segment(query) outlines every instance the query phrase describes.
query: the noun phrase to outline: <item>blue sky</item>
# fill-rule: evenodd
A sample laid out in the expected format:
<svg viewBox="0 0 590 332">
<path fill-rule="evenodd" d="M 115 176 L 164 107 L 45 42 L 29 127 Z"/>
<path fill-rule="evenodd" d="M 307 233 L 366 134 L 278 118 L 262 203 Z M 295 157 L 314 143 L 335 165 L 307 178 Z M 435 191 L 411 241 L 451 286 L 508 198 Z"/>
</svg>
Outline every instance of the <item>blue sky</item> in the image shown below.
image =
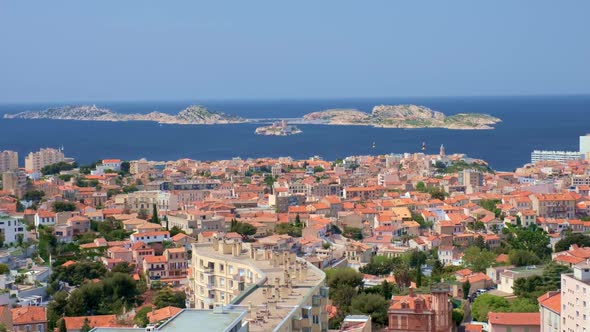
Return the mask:
<svg viewBox="0 0 590 332">
<path fill-rule="evenodd" d="M 348 1 L 344 0 L 256 1 L 136 1 L 132 0 L 70 1 L 38 1 L 0 0 L 0 102 L 23 102 L 109 100 L 173 100 L 267 98 L 311 98 L 393 96 L 457 96 L 555 94 L 590 94 L 590 19 L 590 1 L 501 0 L 487 1 Z"/>
</svg>

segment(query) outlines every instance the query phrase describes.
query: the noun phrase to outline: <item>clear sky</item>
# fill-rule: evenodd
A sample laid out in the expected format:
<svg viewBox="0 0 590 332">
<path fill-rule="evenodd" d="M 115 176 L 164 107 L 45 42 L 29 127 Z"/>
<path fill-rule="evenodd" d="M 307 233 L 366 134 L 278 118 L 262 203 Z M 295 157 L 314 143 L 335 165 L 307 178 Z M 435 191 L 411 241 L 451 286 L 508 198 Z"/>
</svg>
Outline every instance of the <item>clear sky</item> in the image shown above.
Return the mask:
<svg viewBox="0 0 590 332">
<path fill-rule="evenodd" d="M 450 96 L 552 94 L 589 94 L 590 89 L 590 1 L 519 0 L 459 1 L 393 1 L 302 0 L 294 1 L 215 1 L 151 1 L 147 0 L 45 1 L 0 0 L 0 102 L 23 102 L 105 100 L 173 100 L 265 98 L 311 98 L 391 96 Z"/>
</svg>

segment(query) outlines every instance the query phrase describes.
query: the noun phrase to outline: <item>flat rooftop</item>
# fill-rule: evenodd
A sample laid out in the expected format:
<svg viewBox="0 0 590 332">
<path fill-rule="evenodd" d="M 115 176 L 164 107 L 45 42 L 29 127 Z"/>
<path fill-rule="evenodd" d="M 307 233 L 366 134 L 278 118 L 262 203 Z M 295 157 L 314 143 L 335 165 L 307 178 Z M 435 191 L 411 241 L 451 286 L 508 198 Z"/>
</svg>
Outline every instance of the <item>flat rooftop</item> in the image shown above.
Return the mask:
<svg viewBox="0 0 590 332">
<path fill-rule="evenodd" d="M 216 313 L 211 310 L 205 310 L 185 309 L 157 328 L 157 332 L 175 332 L 196 331 L 219 332 L 228 331 L 230 326 L 243 319 L 246 314 L 245 310 L 226 310 L 222 313 Z M 90 331 L 95 332 L 130 332 L 145 331 L 145 328 L 127 328 L 123 327 L 117 328 L 116 327 L 102 328 L 98 327 Z"/>
<path fill-rule="evenodd" d="M 285 275 L 283 266 L 274 267 L 270 260 L 257 260 L 249 257 L 249 243 L 244 243 L 244 249 L 239 257 L 228 254 L 223 254 L 213 249 L 212 245 L 204 245 L 196 244 L 198 254 L 214 258 L 248 264 L 256 269 L 263 274 L 262 280 L 256 287 L 248 288 L 229 305 L 228 308 L 247 310 L 251 304 L 253 309 L 248 313 L 244 319 L 249 321 L 249 331 L 256 332 L 266 332 L 273 331 L 291 312 L 295 308 L 304 302 L 311 294 L 312 289 L 320 285 L 324 285 L 325 276 L 324 272 L 301 258 L 296 258 L 300 262 L 304 262 L 307 267 L 307 274 L 304 280 L 297 279 L 295 275 L 292 275 L 292 287 L 288 296 L 280 298 L 276 303 L 270 303 L 265 292 L 268 294 L 274 287 L 275 278 L 279 278 L 283 284 Z M 264 318 L 261 320 L 256 320 L 257 316 Z"/>
</svg>

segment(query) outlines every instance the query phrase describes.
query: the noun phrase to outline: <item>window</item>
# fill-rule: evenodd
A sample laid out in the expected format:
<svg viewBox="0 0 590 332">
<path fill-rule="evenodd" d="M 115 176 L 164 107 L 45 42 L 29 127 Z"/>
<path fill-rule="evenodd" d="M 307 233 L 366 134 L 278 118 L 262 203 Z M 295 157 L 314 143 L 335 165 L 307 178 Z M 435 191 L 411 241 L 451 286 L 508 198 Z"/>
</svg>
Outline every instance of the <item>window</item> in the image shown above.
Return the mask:
<svg viewBox="0 0 590 332">
<path fill-rule="evenodd" d="M 314 315 L 313 314 L 312 319 L 313 324 L 319 324 L 319 317 L 318 315 Z"/>
</svg>

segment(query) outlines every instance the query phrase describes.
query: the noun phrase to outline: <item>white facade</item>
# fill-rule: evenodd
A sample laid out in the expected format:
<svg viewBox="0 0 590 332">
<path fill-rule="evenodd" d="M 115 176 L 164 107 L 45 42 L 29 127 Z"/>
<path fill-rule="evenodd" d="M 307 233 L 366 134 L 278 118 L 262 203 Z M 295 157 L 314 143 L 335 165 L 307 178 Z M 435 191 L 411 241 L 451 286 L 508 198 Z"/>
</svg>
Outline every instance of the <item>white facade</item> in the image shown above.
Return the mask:
<svg viewBox="0 0 590 332">
<path fill-rule="evenodd" d="M 3 236 L 5 244 L 13 244 L 17 242 L 18 235 L 22 235 L 24 240 L 24 238 L 26 231 L 26 227 L 22 221 L 23 220 L 13 217 L 11 217 L 5 214 L 0 214 L 0 232 Z"/>
<path fill-rule="evenodd" d="M 536 150 L 531 153 L 531 163 L 535 163 L 539 161 L 558 161 L 562 162 L 572 160 L 578 160 L 582 158 L 582 153 L 575 151 L 552 151 L 540 150 Z"/>
<path fill-rule="evenodd" d="M 144 232 L 131 234 L 130 238 L 133 243 L 139 242 L 139 241 L 143 242 L 147 244 L 154 243 L 160 243 L 166 241 L 170 241 L 170 235 L 168 231 L 158 231 L 156 232 Z"/>
<path fill-rule="evenodd" d="M 580 136 L 579 144 L 580 152 L 583 156 L 588 156 L 586 155 L 590 154 L 590 134 L 588 134 L 584 136 Z"/>
<path fill-rule="evenodd" d="M 56 222 L 56 214 L 52 213 L 44 213 L 40 214 L 38 213 L 40 212 L 36 213 L 34 217 L 34 221 L 35 227 L 39 227 L 41 225 L 45 226 L 46 225 L 54 225 Z"/>
<path fill-rule="evenodd" d="M 585 332 L 590 331 L 590 265 L 585 264 L 574 267 L 574 274 L 562 274 L 561 279 L 561 330 L 567 332 Z"/>
</svg>

